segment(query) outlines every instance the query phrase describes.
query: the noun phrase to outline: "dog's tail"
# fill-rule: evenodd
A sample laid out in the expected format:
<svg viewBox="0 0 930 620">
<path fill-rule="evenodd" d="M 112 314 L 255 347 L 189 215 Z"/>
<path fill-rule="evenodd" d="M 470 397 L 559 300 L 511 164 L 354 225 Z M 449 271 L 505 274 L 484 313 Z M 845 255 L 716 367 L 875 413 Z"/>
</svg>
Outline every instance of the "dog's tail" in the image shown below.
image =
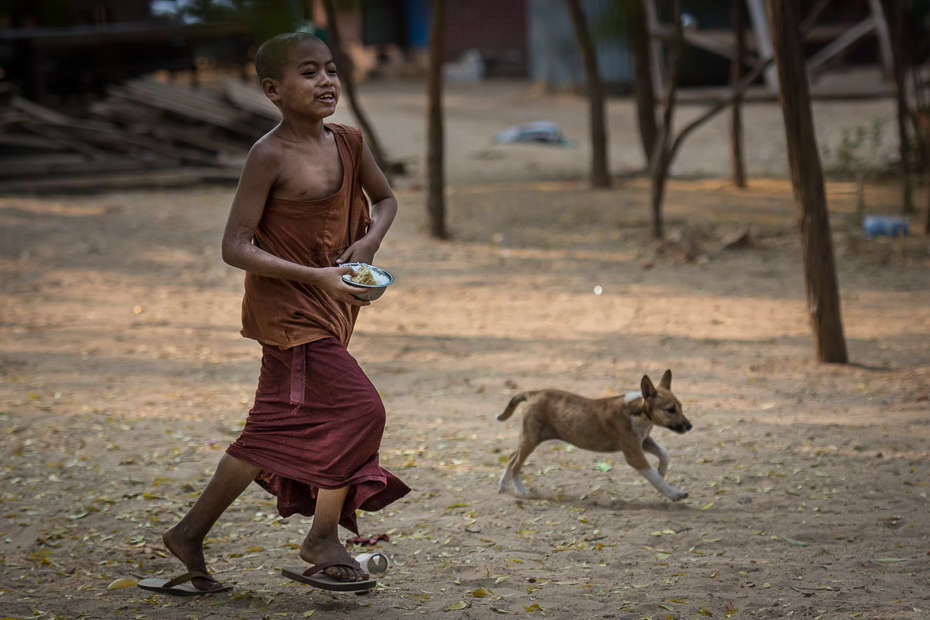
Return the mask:
<svg viewBox="0 0 930 620">
<path fill-rule="evenodd" d="M 496 416 L 496 419 L 500 421 L 504 421 L 511 417 L 511 416 L 520 404 L 526 401 L 528 397 L 528 393 L 524 392 L 512 398 L 503 412 Z"/>
</svg>

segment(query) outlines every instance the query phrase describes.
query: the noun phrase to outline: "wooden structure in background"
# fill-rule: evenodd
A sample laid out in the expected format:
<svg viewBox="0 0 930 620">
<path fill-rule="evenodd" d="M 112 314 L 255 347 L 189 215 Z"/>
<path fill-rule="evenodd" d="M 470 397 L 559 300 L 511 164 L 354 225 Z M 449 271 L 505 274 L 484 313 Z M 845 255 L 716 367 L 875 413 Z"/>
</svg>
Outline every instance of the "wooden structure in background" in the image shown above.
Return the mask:
<svg viewBox="0 0 930 620">
<path fill-rule="evenodd" d="M 108 86 L 106 98 L 93 104 L 87 119 L 66 115 L 13 94 L 0 103 L 0 192 L 46 192 L 95 191 L 145 186 L 175 186 L 211 181 L 236 182 L 244 159 L 252 144 L 280 121 L 280 113 L 255 84 L 227 77 L 217 89 L 193 88 L 148 77 Z"/>
<path fill-rule="evenodd" d="M 195 47 L 208 46 L 225 61 L 242 67 L 250 61 L 245 51 L 253 44 L 251 32 L 246 25 L 233 23 L 193 24 L 153 21 L 82 25 L 60 28 L 20 28 L 0 31 L 0 55 L 7 72 L 7 78 L 17 83 L 24 97 L 45 105 L 52 105 L 70 96 L 91 93 L 103 94 L 107 84 L 117 83 L 159 70 L 190 71 L 195 68 Z"/>
<path fill-rule="evenodd" d="M 867 36 L 877 36 L 881 62 L 886 80 L 892 80 L 894 69 L 892 47 L 888 26 L 880 0 L 868 0 L 870 15 L 856 24 L 818 24 L 817 20 L 830 2 L 840 0 L 817 0 L 801 27 L 806 34 L 804 41 L 829 41 L 825 46 L 805 60 L 808 75 L 811 79 L 825 70 L 829 63 Z M 743 56 L 743 64 L 752 68 L 771 59 L 774 53 L 764 0 L 745 0 L 752 33 L 746 33 L 746 48 L 755 54 Z M 684 39 L 688 44 L 733 60 L 737 58 L 735 33 L 731 30 L 702 30 L 694 28 L 684 28 Z M 652 69 L 654 82 L 657 89 L 661 89 L 666 77 L 666 68 L 662 62 L 661 41 L 670 39 L 673 35 L 672 25 L 659 22 L 656 0 L 645 0 L 650 33 L 653 39 Z M 779 89 L 775 65 L 770 63 L 763 73 L 766 86 L 773 97 Z M 891 89 L 880 94 L 891 96 Z"/>
</svg>

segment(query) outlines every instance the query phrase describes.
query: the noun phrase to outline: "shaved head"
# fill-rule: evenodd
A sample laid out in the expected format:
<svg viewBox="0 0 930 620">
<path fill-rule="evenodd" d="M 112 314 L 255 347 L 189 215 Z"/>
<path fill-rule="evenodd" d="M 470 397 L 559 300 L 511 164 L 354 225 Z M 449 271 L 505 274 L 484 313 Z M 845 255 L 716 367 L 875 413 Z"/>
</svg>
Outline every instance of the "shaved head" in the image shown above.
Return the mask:
<svg viewBox="0 0 930 620">
<path fill-rule="evenodd" d="M 311 42 L 326 46 L 322 40 L 313 34 L 300 32 L 280 34 L 264 42 L 257 50 L 255 60 L 255 66 L 259 81 L 269 78 L 277 80 L 281 79 L 285 68 L 292 52 L 298 45 L 304 42 Z"/>
</svg>

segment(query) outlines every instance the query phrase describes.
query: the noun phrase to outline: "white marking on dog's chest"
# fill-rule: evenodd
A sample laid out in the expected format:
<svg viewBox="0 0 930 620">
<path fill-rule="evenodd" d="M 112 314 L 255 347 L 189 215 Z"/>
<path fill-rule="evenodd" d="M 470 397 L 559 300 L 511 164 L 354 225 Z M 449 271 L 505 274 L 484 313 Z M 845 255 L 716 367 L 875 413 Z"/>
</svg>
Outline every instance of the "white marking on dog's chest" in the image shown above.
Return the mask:
<svg viewBox="0 0 930 620">
<path fill-rule="evenodd" d="M 652 421 L 648 419 L 648 417 L 644 415 L 640 415 L 636 416 L 631 416 L 631 427 L 633 432 L 641 444 L 647 436 L 648 437 L 653 426 Z"/>
<path fill-rule="evenodd" d="M 653 425 L 652 421 L 645 415 L 630 415 L 631 429 L 641 444 L 649 434 Z M 637 391 L 627 393 L 624 398 L 624 404 L 629 405 L 638 399 L 642 399 L 642 392 Z"/>
</svg>

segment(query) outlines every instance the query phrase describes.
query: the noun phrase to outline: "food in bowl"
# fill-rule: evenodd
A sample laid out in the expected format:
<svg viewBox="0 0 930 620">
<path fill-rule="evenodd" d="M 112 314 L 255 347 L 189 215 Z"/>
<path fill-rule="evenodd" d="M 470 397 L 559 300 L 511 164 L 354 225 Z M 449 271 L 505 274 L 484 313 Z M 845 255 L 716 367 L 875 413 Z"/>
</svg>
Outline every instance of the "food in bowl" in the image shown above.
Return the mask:
<svg viewBox="0 0 930 620">
<path fill-rule="evenodd" d="M 365 301 L 373 301 L 381 297 L 388 286 L 394 282 L 393 276 L 382 268 L 362 263 L 347 263 L 343 265 L 353 268 L 353 274 L 343 274 L 342 279 L 349 284 L 360 289 L 359 293 L 353 295 L 358 299 Z"/>
<path fill-rule="evenodd" d="M 378 285 L 378 282 L 367 265 L 361 263 L 355 270 L 355 274 L 348 279 L 353 283 L 373 286 Z"/>
</svg>

